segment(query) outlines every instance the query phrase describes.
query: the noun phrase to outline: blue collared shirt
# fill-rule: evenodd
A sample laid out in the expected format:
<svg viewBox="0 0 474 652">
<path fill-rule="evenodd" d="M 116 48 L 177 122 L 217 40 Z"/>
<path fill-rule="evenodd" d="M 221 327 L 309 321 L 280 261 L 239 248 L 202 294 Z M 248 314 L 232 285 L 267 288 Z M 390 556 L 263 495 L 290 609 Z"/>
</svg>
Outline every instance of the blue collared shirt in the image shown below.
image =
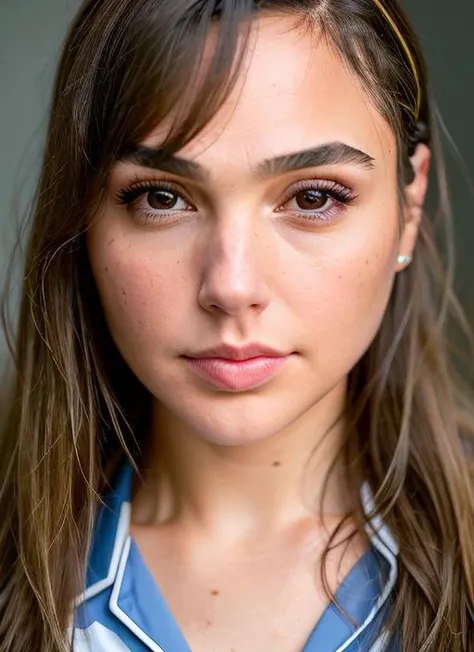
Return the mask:
<svg viewBox="0 0 474 652">
<path fill-rule="evenodd" d="M 75 613 L 74 652 L 190 652 L 190 648 L 130 534 L 132 467 L 127 463 L 121 468 L 98 516 L 87 572 L 86 591 L 76 602 Z M 302 652 L 385 652 L 383 621 L 397 577 L 397 547 L 386 526 L 375 518 L 368 530 L 372 546 L 352 569 L 337 590 L 336 600 L 358 625 L 357 627 L 338 609 L 331 603 L 319 619 Z M 366 507 L 370 507 L 370 494 L 364 487 L 363 496 Z"/>
</svg>

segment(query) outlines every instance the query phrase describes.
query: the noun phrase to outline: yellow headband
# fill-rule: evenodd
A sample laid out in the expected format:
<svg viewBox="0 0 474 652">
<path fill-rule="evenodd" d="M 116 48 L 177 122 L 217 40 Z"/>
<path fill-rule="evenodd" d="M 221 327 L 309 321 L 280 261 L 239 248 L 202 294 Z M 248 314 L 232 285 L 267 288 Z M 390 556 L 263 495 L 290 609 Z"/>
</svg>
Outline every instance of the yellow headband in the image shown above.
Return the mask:
<svg viewBox="0 0 474 652">
<path fill-rule="evenodd" d="M 417 93 L 415 109 L 415 119 L 418 120 L 421 102 L 421 85 L 416 63 L 406 41 L 395 22 L 381 2 L 381 0 L 373 0 L 391 27 L 398 39 L 410 63 L 415 79 L 417 87 Z"/>
</svg>

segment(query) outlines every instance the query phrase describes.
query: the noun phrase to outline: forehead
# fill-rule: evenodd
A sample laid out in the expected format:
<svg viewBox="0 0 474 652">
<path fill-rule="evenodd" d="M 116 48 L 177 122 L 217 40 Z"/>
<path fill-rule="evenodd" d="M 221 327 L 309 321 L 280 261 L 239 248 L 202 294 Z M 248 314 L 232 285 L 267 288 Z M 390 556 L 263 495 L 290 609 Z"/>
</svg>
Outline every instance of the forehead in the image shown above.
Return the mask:
<svg viewBox="0 0 474 652">
<path fill-rule="evenodd" d="M 355 75 L 318 30 L 306 30 L 291 17 L 266 16 L 254 21 L 249 49 L 236 85 L 217 114 L 200 134 L 181 151 L 181 155 L 212 167 L 225 160 L 227 164 L 252 166 L 262 160 L 328 142 L 341 141 L 366 152 L 377 160 L 377 166 L 393 166 L 395 157 L 395 137 L 390 127 L 377 110 Z M 157 146 L 163 140 L 163 127 L 158 126 L 149 136 L 144 144 Z"/>
</svg>

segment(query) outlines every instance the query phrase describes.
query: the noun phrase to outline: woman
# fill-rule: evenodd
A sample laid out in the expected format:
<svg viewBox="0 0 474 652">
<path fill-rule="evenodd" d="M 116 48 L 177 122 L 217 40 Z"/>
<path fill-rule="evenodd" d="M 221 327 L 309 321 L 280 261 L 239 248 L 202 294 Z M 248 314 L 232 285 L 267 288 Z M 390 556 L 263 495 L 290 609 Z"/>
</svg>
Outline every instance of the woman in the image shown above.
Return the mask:
<svg viewBox="0 0 474 652">
<path fill-rule="evenodd" d="M 444 326 L 453 295 L 442 277 L 433 224 L 423 209 L 431 155 L 433 126 L 424 65 L 416 38 L 396 0 L 221 0 L 91 0 L 83 5 L 65 43 L 57 78 L 42 174 L 34 207 L 16 344 L 17 380 L 1 444 L 0 643 L 1 652 L 79 650 L 286 652 L 383 651 L 433 652 L 474 650 L 474 498 L 466 445 L 473 433 L 472 394 L 461 392 L 450 367 Z"/>
</svg>

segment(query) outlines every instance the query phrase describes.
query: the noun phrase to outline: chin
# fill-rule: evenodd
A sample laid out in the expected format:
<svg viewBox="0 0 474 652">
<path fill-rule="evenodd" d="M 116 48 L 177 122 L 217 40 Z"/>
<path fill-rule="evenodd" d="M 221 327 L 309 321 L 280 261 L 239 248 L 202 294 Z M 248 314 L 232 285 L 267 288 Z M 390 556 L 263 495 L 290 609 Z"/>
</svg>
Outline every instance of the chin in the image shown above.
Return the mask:
<svg viewBox="0 0 474 652">
<path fill-rule="evenodd" d="M 198 438 L 214 445 L 242 447 L 262 443 L 270 438 L 301 428 L 319 431 L 318 422 L 322 428 L 332 425 L 333 418 L 339 414 L 344 405 L 345 389 L 345 376 L 311 372 L 305 374 L 298 365 L 294 365 L 262 386 L 248 391 L 224 391 L 209 387 L 190 376 L 182 373 L 182 367 L 155 365 L 154 374 L 148 373 L 148 378 L 141 377 L 144 384 L 155 398 L 153 405 L 153 430 L 186 440 Z"/>
<path fill-rule="evenodd" d="M 245 447 L 254 445 L 269 440 L 275 435 L 284 430 L 284 424 L 279 425 L 275 424 L 273 428 L 267 423 L 261 423 L 255 422 L 252 424 L 230 424 L 220 429 L 212 428 L 210 424 L 200 423 L 196 423 L 192 431 L 203 440 L 214 445 L 226 447 Z"/>
<path fill-rule="evenodd" d="M 269 386 L 253 392 L 202 394 L 191 390 L 186 395 L 182 392 L 168 393 L 155 402 L 154 419 L 157 431 L 164 429 L 169 432 L 182 433 L 183 437 L 193 436 L 218 446 L 248 446 L 262 442 L 283 432 L 297 423 L 311 417 L 313 411 L 324 396 L 324 391 L 319 396 L 314 390 L 310 393 L 296 392 L 290 388 L 275 388 Z"/>
</svg>

